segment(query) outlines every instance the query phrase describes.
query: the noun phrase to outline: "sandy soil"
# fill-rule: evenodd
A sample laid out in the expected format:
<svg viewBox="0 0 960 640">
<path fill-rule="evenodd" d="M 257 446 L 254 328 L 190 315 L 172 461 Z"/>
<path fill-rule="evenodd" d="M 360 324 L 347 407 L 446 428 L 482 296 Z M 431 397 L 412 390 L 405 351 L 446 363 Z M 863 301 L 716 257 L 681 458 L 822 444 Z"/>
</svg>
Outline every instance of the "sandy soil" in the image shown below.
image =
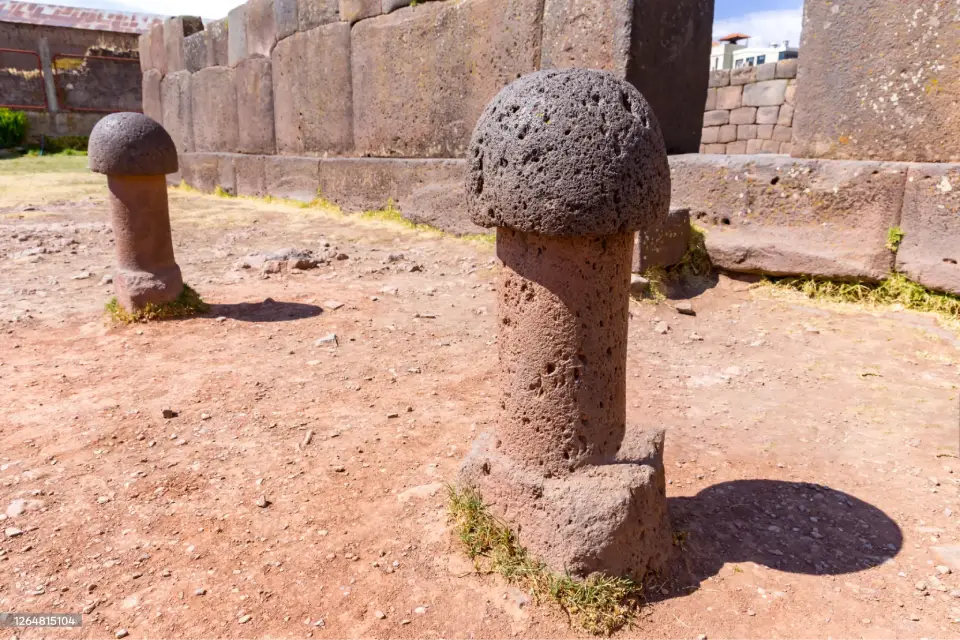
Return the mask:
<svg viewBox="0 0 960 640">
<path fill-rule="evenodd" d="M 175 248 L 186 279 L 214 306 L 208 317 L 139 326 L 112 326 L 103 315 L 113 254 L 102 179 L 83 172 L 78 159 L 61 162 L 0 161 L 0 497 L 1 529 L 20 532 L 0 537 L 0 611 L 87 612 L 81 630 L 21 630 L 17 637 L 111 637 L 122 628 L 132 637 L 578 637 L 563 613 L 487 575 L 477 575 L 451 539 L 446 520 L 444 489 L 476 434 L 496 421 L 495 257 L 490 246 L 279 205 L 171 191 Z M 631 310 L 627 422 L 669 427 L 666 454 L 672 524 L 686 541 L 671 577 L 654 591 L 639 623 L 618 635 L 641 637 L 957 637 L 960 614 L 960 561 L 945 560 L 933 548 L 960 544 L 958 388 L 960 337 L 931 317 L 901 311 L 815 305 L 797 296 L 723 277 L 691 299 L 698 315 L 679 316 L 670 304 L 635 303 Z M 289 247 L 308 249 L 330 258 L 316 269 L 268 274 L 236 267 L 244 255 Z M 661 319 L 671 327 L 664 336 L 653 330 Z M 337 343 L 316 341 L 333 332 Z"/>
</svg>

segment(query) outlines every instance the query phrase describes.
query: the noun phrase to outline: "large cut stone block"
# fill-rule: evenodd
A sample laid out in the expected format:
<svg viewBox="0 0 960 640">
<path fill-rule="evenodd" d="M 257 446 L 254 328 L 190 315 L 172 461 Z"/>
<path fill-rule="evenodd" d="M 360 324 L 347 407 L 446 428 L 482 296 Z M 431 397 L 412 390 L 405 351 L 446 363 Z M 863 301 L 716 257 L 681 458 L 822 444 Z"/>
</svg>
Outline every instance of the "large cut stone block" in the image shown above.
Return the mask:
<svg viewBox="0 0 960 640">
<path fill-rule="evenodd" d="M 805 1 L 798 76 L 795 155 L 803 157 L 876 159 L 930 162 L 960 162 L 960 101 L 957 89 L 960 84 L 960 66 L 956 57 L 960 46 L 960 11 L 955 1 L 847 0 L 841 2 Z"/>
<path fill-rule="evenodd" d="M 275 48 L 272 55 L 272 72 L 277 149 L 279 153 L 294 155 L 330 153 L 336 155 L 348 153 L 353 149 L 351 66 L 350 52 L 351 42 L 350 26 L 344 22 L 331 24 L 295 34 L 281 41 Z M 393 59 L 405 57 L 392 55 L 381 63 L 389 67 Z M 393 114 L 399 119 L 402 114 Z"/>
<path fill-rule="evenodd" d="M 539 46 L 538 0 L 472 0 L 468 2 L 435 2 L 400 9 L 388 15 L 361 21 L 353 29 L 353 100 L 355 141 L 358 154 L 380 156 L 463 157 L 474 126 L 487 102 L 508 82 L 537 68 Z M 398 51 L 416 51 L 403 56 Z M 702 111 L 698 116 L 698 137 Z"/>
<path fill-rule="evenodd" d="M 237 195 L 235 163 L 236 158 L 243 156 L 239 154 L 225 153 L 223 154 L 218 154 L 218 179 L 217 186 L 226 193 L 233 196 Z"/>
<path fill-rule="evenodd" d="M 204 29 L 202 21 L 199 17 L 187 16 L 180 16 L 167 19 L 163 25 L 163 36 L 166 59 L 167 74 L 187 69 L 185 60 L 184 39 Z"/>
<path fill-rule="evenodd" d="M 339 9 L 340 19 L 351 24 L 381 14 L 382 10 L 381 0 L 339 0 Z"/>
<path fill-rule="evenodd" d="M 206 49 L 207 47 L 208 60 L 206 66 L 228 66 L 229 62 L 228 50 L 229 46 L 229 38 L 228 34 L 229 28 L 227 18 L 218 20 L 207 23 L 204 32 L 207 38 Z"/>
<path fill-rule="evenodd" d="M 147 38 L 146 45 L 148 48 L 148 57 L 152 67 L 160 71 L 161 75 L 166 75 L 168 68 L 166 60 L 166 50 L 164 36 L 164 27 L 163 23 L 158 23 L 149 30 L 148 34 L 144 34 Z M 143 41 L 140 46 L 144 46 Z"/>
<path fill-rule="evenodd" d="M 268 194 L 275 197 L 292 199 L 308 203 L 318 197 L 319 181 L 319 159 L 303 157 L 265 156 L 264 160 L 266 188 Z"/>
<path fill-rule="evenodd" d="M 142 102 L 144 115 L 145 114 L 159 123 L 163 124 L 163 113 L 161 83 L 162 78 L 160 72 L 155 69 L 148 69 L 143 73 L 142 86 Z"/>
<path fill-rule="evenodd" d="M 291 35 L 297 31 L 299 23 L 298 8 L 298 0 L 275 0 L 273 8 L 274 14 L 274 20 L 277 41 L 281 40 Z"/>
<path fill-rule="evenodd" d="M 352 159 L 325 159 L 320 162 L 320 194 L 348 212 L 354 212 L 381 208 L 391 200 L 405 218 L 415 222 L 427 224 L 455 234 L 482 233 L 486 230 L 472 223 L 467 210 L 464 190 L 465 162 L 461 160 L 356 158 Z"/>
<path fill-rule="evenodd" d="M 228 14 L 228 28 L 227 32 L 228 38 L 228 65 L 232 67 L 248 57 L 246 17 L 247 9 L 247 4 L 242 4 L 232 9 Z"/>
<path fill-rule="evenodd" d="M 234 70 L 226 67 L 208 67 L 194 74 L 191 80 L 192 108 L 194 119 L 194 136 L 195 150 L 199 152 L 235 152 L 238 146 L 239 134 L 237 101 L 234 80 Z"/>
<path fill-rule="evenodd" d="M 240 155 L 234 157 L 235 184 L 238 196 L 262 197 L 268 195 L 265 168 L 266 157 L 257 155 Z"/>
<path fill-rule="evenodd" d="M 168 74 L 161 81 L 162 124 L 172 138 L 179 153 L 184 154 L 194 151 L 193 116 L 191 93 L 191 74 L 185 70 Z"/>
<path fill-rule="evenodd" d="M 209 66 L 209 54 L 207 48 L 209 38 L 205 30 L 194 34 L 184 39 L 183 45 L 185 69 L 192 73 Z"/>
<path fill-rule="evenodd" d="M 271 154 L 275 153 L 273 86 L 270 60 L 265 58 L 250 58 L 238 64 L 234 71 L 236 90 L 238 125 L 238 151 L 242 153 Z"/>
<path fill-rule="evenodd" d="M 873 281 L 885 278 L 893 267 L 893 254 L 886 246 L 889 229 L 898 223 L 907 166 L 872 162 L 824 162 L 799 160 L 767 155 L 729 157 L 694 155 L 671 157 L 672 207 L 689 207 L 695 223 L 706 228 L 706 244 L 713 262 L 723 269 L 779 275 L 806 275 L 840 279 Z M 774 142 L 776 154 L 781 143 Z"/>
<path fill-rule="evenodd" d="M 744 106 L 752 107 L 779 106 L 785 102 L 785 95 L 787 87 L 787 80 L 780 79 L 745 85 L 743 88 L 743 95 L 742 102 Z"/>
<path fill-rule="evenodd" d="M 671 208 L 668 217 L 658 224 L 650 225 L 637 233 L 635 239 L 632 268 L 633 273 L 642 273 L 651 268 L 672 266 L 680 263 L 687 251 L 691 235 L 690 209 Z"/>
<path fill-rule="evenodd" d="M 269 57 L 278 40 L 277 25 L 275 11 L 277 4 L 289 5 L 290 0 L 261 0 L 247 0 L 245 21 L 246 29 L 246 50 L 247 56 L 254 56 Z M 296 20 L 294 15 L 294 25 Z"/>
<path fill-rule="evenodd" d="M 586 67 L 606 70 L 628 80 L 644 94 L 657 116 L 669 153 L 694 152 L 698 149 L 702 114 L 691 97 L 703 95 L 708 86 L 710 40 L 713 17 L 713 2 L 709 0 L 646 0 L 634 2 L 607 2 L 592 0 L 544 0 L 541 68 Z M 720 86 L 712 79 L 710 87 Z"/>
<path fill-rule="evenodd" d="M 298 31 L 306 31 L 316 27 L 339 21 L 339 0 L 298 0 L 297 4 L 298 16 Z"/>
<path fill-rule="evenodd" d="M 212 193 L 218 185 L 220 177 L 218 155 L 210 153 L 186 153 L 179 156 L 182 179 L 188 185 L 204 193 Z"/>
<path fill-rule="evenodd" d="M 671 546 L 669 517 L 666 506 L 663 454 L 664 432 L 643 432 L 632 427 L 628 432 L 615 459 L 606 464 L 581 468 L 566 478 L 547 477 L 515 462 L 499 447 L 494 434 L 480 434 L 459 471 L 460 483 L 477 488 L 494 515 L 508 519 L 517 530 L 520 544 L 538 550 L 543 561 L 555 572 L 586 576 L 594 572 L 633 577 L 637 580 L 666 568 Z"/>
<path fill-rule="evenodd" d="M 154 61 L 153 56 L 152 45 L 153 31 L 152 29 L 140 34 L 138 41 L 138 48 L 141 71 L 145 72 L 150 69 L 158 69 L 157 65 L 160 61 Z"/>
<path fill-rule="evenodd" d="M 910 166 L 906 186 L 900 227 L 905 234 L 897 254 L 897 270 L 914 280 L 929 288 L 960 295 L 960 164 L 920 164 Z"/>
</svg>

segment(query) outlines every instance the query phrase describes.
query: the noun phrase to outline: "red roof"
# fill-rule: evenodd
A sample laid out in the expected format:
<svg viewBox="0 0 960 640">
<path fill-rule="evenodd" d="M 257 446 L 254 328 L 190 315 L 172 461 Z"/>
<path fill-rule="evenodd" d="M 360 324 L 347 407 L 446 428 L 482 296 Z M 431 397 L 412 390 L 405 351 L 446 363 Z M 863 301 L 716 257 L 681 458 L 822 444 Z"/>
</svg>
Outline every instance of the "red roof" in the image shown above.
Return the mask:
<svg viewBox="0 0 960 640">
<path fill-rule="evenodd" d="M 141 34 L 163 21 L 165 16 L 94 9 L 67 7 L 52 5 L 0 0 L 0 22 L 8 22 L 122 33 Z"/>
<path fill-rule="evenodd" d="M 732 33 L 718 39 L 720 41 L 726 41 L 735 42 L 739 40 L 749 39 L 751 36 L 745 34 L 739 33 Z"/>
</svg>

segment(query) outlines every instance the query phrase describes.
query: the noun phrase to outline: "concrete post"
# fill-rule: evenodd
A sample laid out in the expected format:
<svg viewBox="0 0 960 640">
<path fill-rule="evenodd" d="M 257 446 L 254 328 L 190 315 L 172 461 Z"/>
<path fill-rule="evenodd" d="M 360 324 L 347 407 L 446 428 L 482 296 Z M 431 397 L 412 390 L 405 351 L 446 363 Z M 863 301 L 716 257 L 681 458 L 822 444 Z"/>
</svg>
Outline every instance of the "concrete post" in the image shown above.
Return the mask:
<svg viewBox="0 0 960 640">
<path fill-rule="evenodd" d="M 632 85 L 605 72 L 572 69 L 533 73 L 505 87 L 487 107 L 475 129 L 469 152 L 468 198 L 473 222 L 497 229 L 497 253 L 503 263 L 498 285 L 501 409 L 496 434 L 480 436 L 461 468 L 460 481 L 478 489 L 491 510 L 517 530 L 520 542 L 557 571 L 585 576 L 596 571 L 639 578 L 665 565 L 670 547 L 662 456 L 663 432 L 644 434 L 627 430 L 625 381 L 629 293 L 633 231 L 663 222 L 669 209 L 670 182 L 665 146 L 657 121 L 643 96 Z"/>
<path fill-rule="evenodd" d="M 88 149 L 90 170 L 107 175 L 112 226 L 115 236 L 118 271 L 115 282 L 118 303 L 129 311 L 142 309 L 148 304 L 156 305 L 175 300 L 183 290 L 182 276 L 174 257 L 171 234 L 165 175 L 178 171 L 178 159 L 173 141 L 161 125 L 143 114 L 135 113 L 116 113 L 103 118 L 92 130 Z"/>
<path fill-rule="evenodd" d="M 37 50 L 40 57 L 45 91 L 47 99 L 48 113 L 59 113 L 59 105 L 56 90 L 51 56 L 48 42 L 45 37 L 39 37 Z"/>
</svg>

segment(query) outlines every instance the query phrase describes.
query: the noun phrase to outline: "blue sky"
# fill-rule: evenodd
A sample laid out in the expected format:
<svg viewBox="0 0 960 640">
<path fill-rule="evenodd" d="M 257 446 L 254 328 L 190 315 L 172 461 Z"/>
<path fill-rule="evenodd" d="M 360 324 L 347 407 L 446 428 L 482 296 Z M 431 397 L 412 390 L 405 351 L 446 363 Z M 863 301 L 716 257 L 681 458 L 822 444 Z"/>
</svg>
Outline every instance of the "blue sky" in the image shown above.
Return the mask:
<svg viewBox="0 0 960 640">
<path fill-rule="evenodd" d="M 715 13 L 714 36 L 720 36 L 736 31 L 752 35 L 751 44 L 762 45 L 789 39 L 793 45 L 799 43 L 803 0 L 715 0 Z M 199 15 L 213 19 L 225 16 L 232 7 L 239 4 L 244 0 L 43 0 L 50 4 L 174 15 L 178 14 Z"/>
</svg>

